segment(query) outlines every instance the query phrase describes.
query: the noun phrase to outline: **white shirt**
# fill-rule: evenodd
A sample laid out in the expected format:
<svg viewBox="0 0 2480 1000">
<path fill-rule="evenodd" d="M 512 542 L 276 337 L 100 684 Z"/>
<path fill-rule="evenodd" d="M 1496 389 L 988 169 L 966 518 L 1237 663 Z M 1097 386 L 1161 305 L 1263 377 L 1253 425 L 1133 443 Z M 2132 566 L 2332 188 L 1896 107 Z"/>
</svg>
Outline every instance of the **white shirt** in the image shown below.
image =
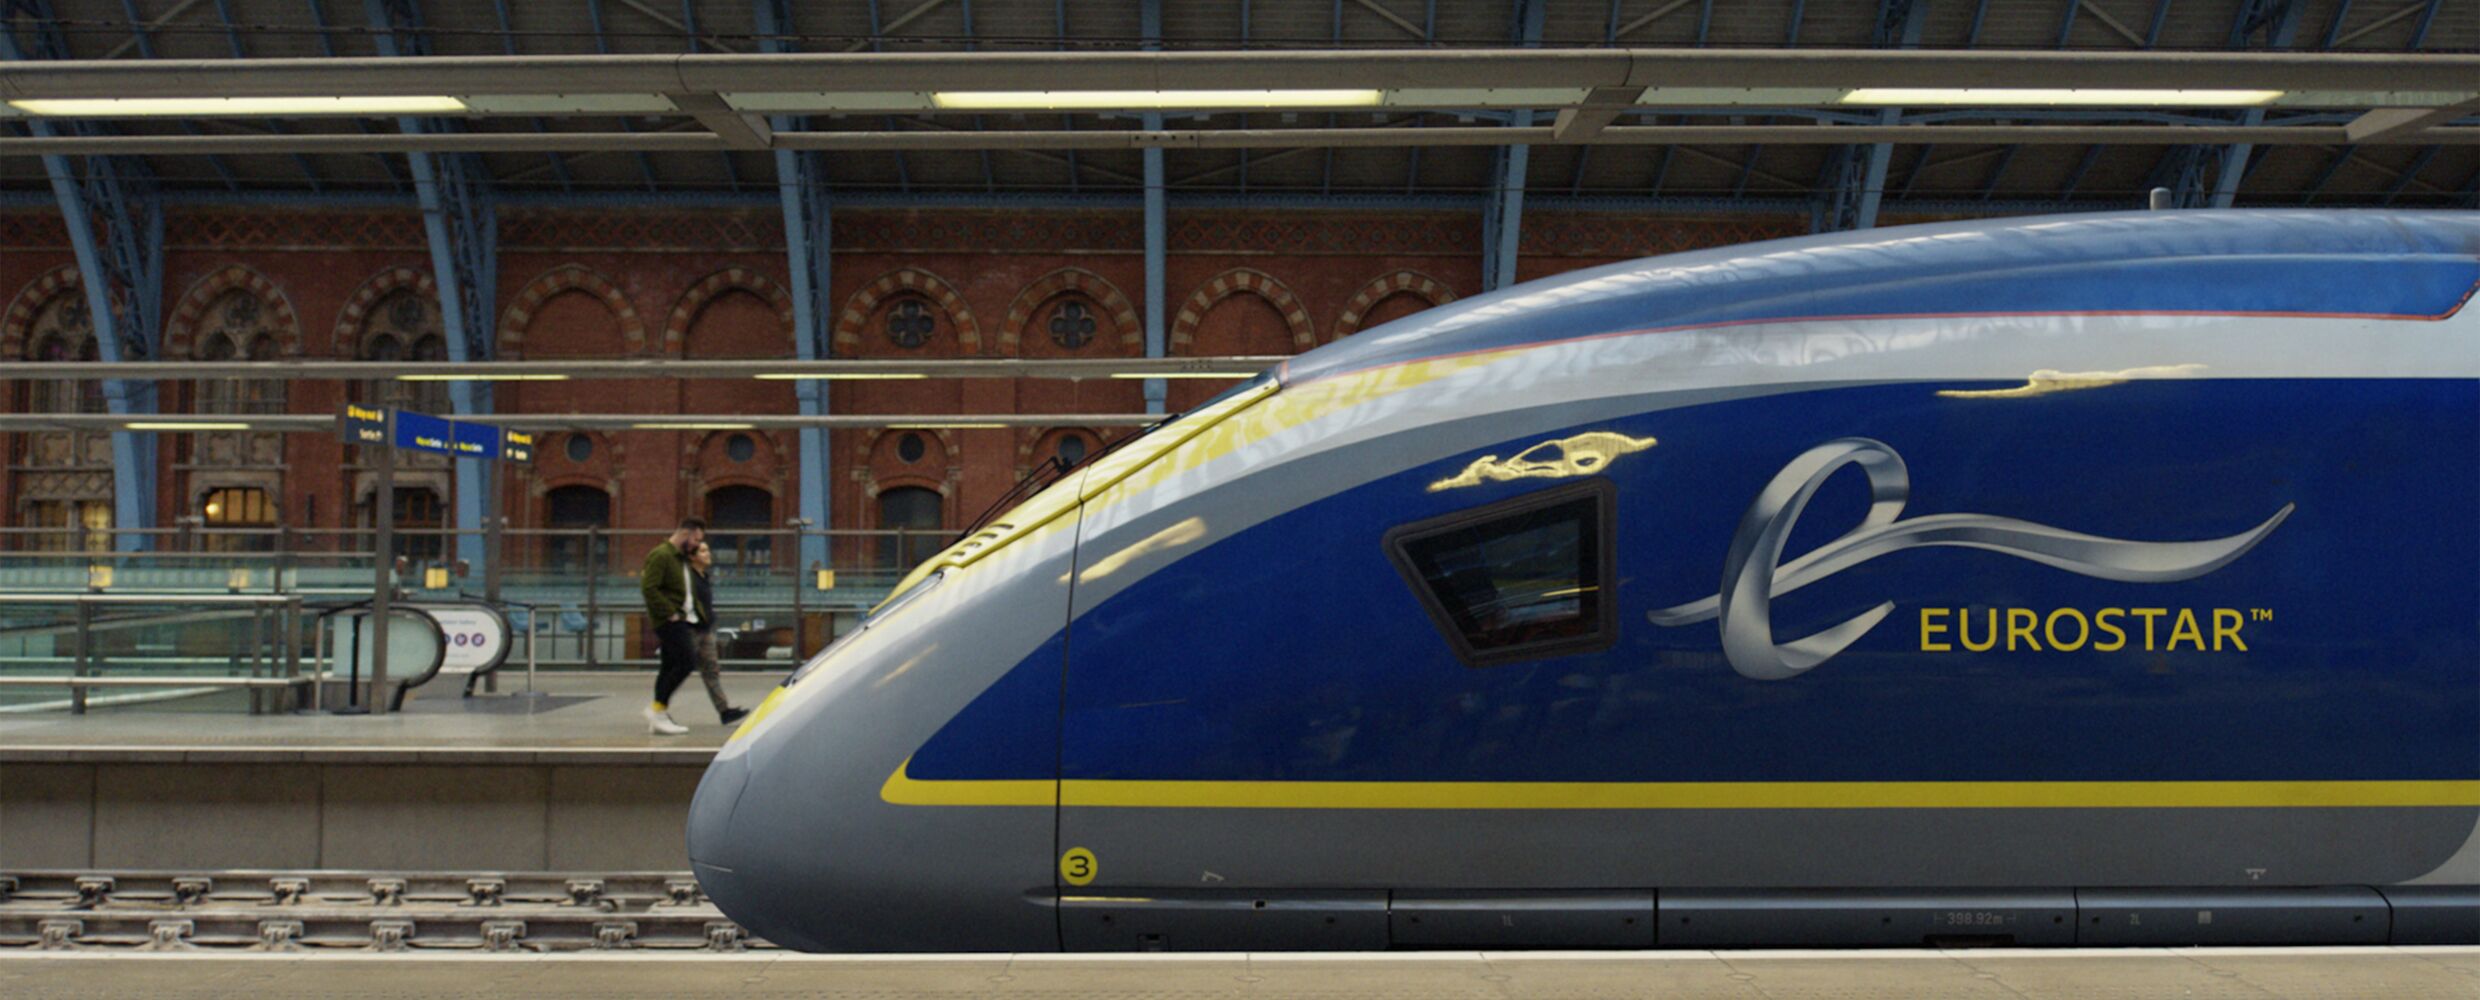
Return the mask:
<svg viewBox="0 0 2480 1000">
<path fill-rule="evenodd" d="M 687 623 L 695 624 L 703 619 L 695 603 L 696 595 L 692 570 L 684 557 L 682 563 L 684 578 L 683 618 Z"/>
</svg>

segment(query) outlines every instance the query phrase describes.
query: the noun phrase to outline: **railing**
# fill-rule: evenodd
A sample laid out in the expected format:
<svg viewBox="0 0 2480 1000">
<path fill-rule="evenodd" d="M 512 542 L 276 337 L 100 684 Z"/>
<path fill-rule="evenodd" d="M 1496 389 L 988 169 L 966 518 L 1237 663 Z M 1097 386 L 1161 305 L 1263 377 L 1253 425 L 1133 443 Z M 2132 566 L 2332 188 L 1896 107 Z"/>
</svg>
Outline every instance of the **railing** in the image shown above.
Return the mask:
<svg viewBox="0 0 2480 1000">
<path fill-rule="evenodd" d="M 282 693 L 305 680 L 301 667 L 303 599 L 297 595 L 251 594 L 68 594 L 0 592 L 0 690 L 56 688 L 67 691 L 65 707 L 73 713 L 84 713 L 97 698 L 96 689 L 150 689 L 153 696 L 237 689 L 246 692 L 253 714 L 279 702 Z M 56 705 L 13 705 L 18 710 Z"/>
<path fill-rule="evenodd" d="M 400 526 L 395 530 L 395 578 L 399 594 L 414 601 L 470 597 L 540 610 L 511 610 L 519 635 L 539 613 L 537 663 L 547 669 L 641 668 L 657 661 L 638 586 L 638 566 L 669 530 L 507 529 L 491 532 Z M 188 526 L 130 531 L 0 527 L 0 594 L 191 596 L 224 595 L 294 596 L 314 601 L 368 598 L 378 576 L 374 530 Z M 718 624 L 732 631 L 720 652 L 727 667 L 788 669 L 819 649 L 877 604 L 913 565 L 942 549 L 951 536 L 943 530 L 824 531 L 724 526 L 709 529 Z M 480 568 L 460 564 L 459 539 L 476 536 L 487 555 Z M 144 549 L 118 551 L 124 535 L 145 535 Z M 0 647 L 0 666 L 12 660 Z"/>
</svg>

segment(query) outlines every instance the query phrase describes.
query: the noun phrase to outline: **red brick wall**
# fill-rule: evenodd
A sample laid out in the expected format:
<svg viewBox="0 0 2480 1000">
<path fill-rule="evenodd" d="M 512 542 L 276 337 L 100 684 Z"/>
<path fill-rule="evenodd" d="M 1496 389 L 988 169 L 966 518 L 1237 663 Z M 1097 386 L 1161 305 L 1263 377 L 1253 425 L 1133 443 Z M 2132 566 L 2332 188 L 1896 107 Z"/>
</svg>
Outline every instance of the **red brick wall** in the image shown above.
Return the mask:
<svg viewBox="0 0 2480 1000">
<path fill-rule="evenodd" d="M 1135 212 L 925 211 L 844 211 L 835 220 L 830 324 L 840 357 L 1131 357 L 1143 355 L 1141 219 Z M 780 215 L 770 210 L 682 210 L 508 212 L 502 219 L 497 345 L 502 358 L 792 357 Z M 1291 353 L 1479 290 L 1479 224 L 1465 214 L 1177 212 L 1167 273 L 1167 330 L 1173 354 Z M 212 210 L 179 213 L 167 226 L 165 311 L 171 328 L 224 287 L 258 287 L 281 318 L 287 351 L 314 358 L 350 357 L 362 312 L 389 288 L 427 280 L 429 261 L 418 216 L 407 212 Z M 560 433 L 546 436 L 535 469 L 506 480 L 504 499 L 514 525 L 540 525 L 547 490 L 582 483 L 612 491 L 616 528 L 653 528 L 704 509 L 706 492 L 721 485 L 752 485 L 775 494 L 779 518 L 793 515 L 794 433 L 758 433 L 753 457 L 736 463 L 726 453 L 728 432 L 623 431 L 596 435 L 587 461 L 568 460 Z M 1050 454 L 1060 428 L 926 431 L 930 454 L 909 464 L 894 455 L 900 433 L 844 430 L 831 435 L 839 467 L 830 473 L 838 527 L 875 527 L 876 491 L 922 485 L 945 493 L 948 525 L 956 528 L 1010 487 L 1026 465 Z M 1797 234 L 1804 220 L 1762 217 L 1718 221 L 1537 212 L 1528 217 L 1519 274 L 1525 278 L 1661 252 Z M 981 380 L 835 383 L 830 407 L 840 413 L 1126 413 L 1142 409 L 1140 381 Z M 794 410 L 792 383 L 654 380 L 503 384 L 493 389 L 503 412 L 769 413 Z M 285 440 L 281 505 L 288 522 L 321 528 L 350 523 L 353 458 L 332 435 L 296 434 Z M 21 297 L 71 257 L 56 216 L 0 213 L 0 293 Z M 191 504 L 179 443 L 164 436 L 161 517 L 167 524 Z M 936 325 L 925 344 L 908 350 L 887 336 L 888 314 L 917 302 Z M 1062 302 L 1077 301 L 1094 326 L 1089 342 L 1074 351 L 1054 341 L 1048 325 Z M 342 385 L 295 382 L 287 404 L 294 413 L 334 413 L 347 396 Z M 1228 383 L 1173 381 L 1174 409 L 1204 399 Z M 0 358 L 18 356 L 24 330 L 0 329 Z M 0 477 L 0 509 L 16 514 L 8 477 Z M 19 407 L 22 387 L 6 383 L 0 404 Z M 189 390 L 167 383 L 161 397 L 176 406 Z"/>
</svg>

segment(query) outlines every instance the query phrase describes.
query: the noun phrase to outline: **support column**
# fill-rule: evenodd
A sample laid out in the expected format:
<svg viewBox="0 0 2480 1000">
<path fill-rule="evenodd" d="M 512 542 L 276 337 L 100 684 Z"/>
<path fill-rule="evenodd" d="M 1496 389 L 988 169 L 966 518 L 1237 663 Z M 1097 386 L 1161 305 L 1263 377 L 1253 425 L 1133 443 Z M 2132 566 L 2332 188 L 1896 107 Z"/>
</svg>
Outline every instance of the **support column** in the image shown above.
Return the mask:
<svg viewBox="0 0 2480 1000">
<path fill-rule="evenodd" d="M 798 359 L 817 360 L 832 356 L 831 336 L 825 320 L 831 315 L 831 217 L 823 154 L 777 149 L 774 156 L 787 250 L 788 274 L 794 310 L 794 340 Z M 797 433 L 798 517 L 820 532 L 832 528 L 832 442 L 824 428 L 801 428 Z M 764 52 L 794 52 L 792 12 L 786 0 L 755 0 L 753 15 Z M 806 378 L 795 383 L 798 409 L 805 416 L 824 416 L 830 412 L 830 382 Z M 800 538 L 796 587 L 808 586 L 807 569 L 814 564 L 830 565 L 831 553 L 824 535 Z M 806 119 L 779 115 L 769 119 L 769 128 L 778 133 L 806 128 Z"/>
<path fill-rule="evenodd" d="M 1144 269 L 1144 345 L 1147 358 L 1167 357 L 1167 196 L 1164 151 L 1156 146 L 1142 150 Z M 1159 50 L 1161 39 L 1161 0 L 1144 0 L 1140 5 L 1140 33 L 1145 50 Z M 1167 408 L 1167 382 L 1159 378 L 1144 380 L 1143 393 L 1147 414 L 1164 414 Z M 1144 112 L 1140 127 L 1156 133 L 1165 127 L 1161 112 Z"/>
<path fill-rule="evenodd" d="M 73 248 L 101 362 L 148 361 L 159 337 L 163 272 L 163 211 L 151 178 L 141 162 L 100 156 L 86 157 L 82 174 L 66 155 L 41 158 Z M 132 551 L 150 547 L 149 536 L 132 532 L 155 526 L 157 509 L 156 441 L 154 435 L 121 429 L 112 432 L 115 535 L 117 549 Z M 9 60 L 66 58 L 66 47 L 55 28 L 43 23 L 35 37 L 21 42 L 12 27 L 0 27 L 0 56 Z M 108 411 L 123 416 L 156 411 L 154 383 L 112 378 L 104 383 Z M 57 123 L 38 117 L 26 121 L 34 135 L 45 138 L 102 132 L 93 123 Z"/>
<path fill-rule="evenodd" d="M 484 169 L 472 154 L 406 154 L 422 211 L 450 361 L 461 363 L 488 359 L 494 354 L 497 279 L 496 214 Z M 483 530 L 499 512 L 499 492 L 495 487 L 496 470 L 492 463 L 459 457 L 455 462 L 456 557 L 477 572 L 488 574 Z M 366 0 L 366 10 L 379 54 L 391 57 L 428 55 L 426 39 L 417 32 L 399 36 L 398 30 L 421 26 L 416 0 Z M 492 413 L 492 395 L 486 385 L 470 382 L 450 383 L 451 409 L 455 415 Z M 450 130 L 444 122 L 409 116 L 398 118 L 399 130 L 410 135 Z M 374 498 L 374 503 L 394 504 L 392 495 Z"/>
<path fill-rule="evenodd" d="M 1529 165 L 1529 145 L 1513 144 L 1498 149 L 1491 194 L 1484 208 L 1482 279 L 1484 291 L 1494 291 L 1514 284 L 1520 241 L 1525 184 Z M 1546 10 L 1545 0 L 1519 0 L 1514 34 L 1520 46 L 1538 47 L 1541 41 Z M 1535 110 L 1526 109 L 1511 111 L 1508 126 L 1526 129 L 1534 124 Z"/>
<path fill-rule="evenodd" d="M 1834 200 L 1819 213 L 1813 228 L 1824 232 L 1873 228 L 1877 222 L 1893 148 L 1891 143 L 1876 143 L 1864 148 L 1847 146 L 1838 172 L 1832 179 L 1837 189 L 1827 196 Z M 1878 47 L 1918 48 L 1928 0 L 1880 0 L 1872 41 Z M 1892 125 L 1900 121 L 1901 109 L 1887 108 L 1879 110 L 1877 124 Z"/>
</svg>

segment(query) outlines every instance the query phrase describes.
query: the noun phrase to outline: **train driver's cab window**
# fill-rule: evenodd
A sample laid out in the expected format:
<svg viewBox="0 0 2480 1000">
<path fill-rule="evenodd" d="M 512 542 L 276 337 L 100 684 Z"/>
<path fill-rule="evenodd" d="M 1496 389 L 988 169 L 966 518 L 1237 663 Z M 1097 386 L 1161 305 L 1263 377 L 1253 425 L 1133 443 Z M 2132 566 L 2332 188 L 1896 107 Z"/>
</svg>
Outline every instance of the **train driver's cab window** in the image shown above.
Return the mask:
<svg viewBox="0 0 2480 1000">
<path fill-rule="evenodd" d="M 1612 563 L 1611 531 L 1612 487 L 1604 480 L 1590 480 L 1395 529 L 1386 538 L 1392 558 L 1446 639 L 1468 666 L 1479 666 L 1607 647 L 1616 635 L 1607 587 Z"/>
</svg>

